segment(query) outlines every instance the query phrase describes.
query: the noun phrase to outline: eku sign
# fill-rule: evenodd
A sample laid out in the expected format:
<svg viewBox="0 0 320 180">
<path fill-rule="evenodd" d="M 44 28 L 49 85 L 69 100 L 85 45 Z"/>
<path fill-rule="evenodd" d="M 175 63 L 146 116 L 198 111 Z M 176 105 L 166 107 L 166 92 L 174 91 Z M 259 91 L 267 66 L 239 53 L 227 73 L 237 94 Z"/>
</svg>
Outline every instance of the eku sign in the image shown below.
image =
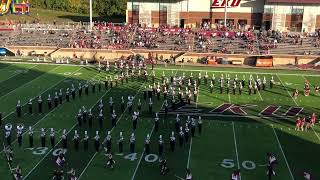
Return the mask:
<svg viewBox="0 0 320 180">
<path fill-rule="evenodd" d="M 227 6 L 228 8 L 237 7 L 240 5 L 241 0 L 213 0 L 213 4 L 212 2 L 211 8 L 224 8 L 227 2 Z"/>
</svg>

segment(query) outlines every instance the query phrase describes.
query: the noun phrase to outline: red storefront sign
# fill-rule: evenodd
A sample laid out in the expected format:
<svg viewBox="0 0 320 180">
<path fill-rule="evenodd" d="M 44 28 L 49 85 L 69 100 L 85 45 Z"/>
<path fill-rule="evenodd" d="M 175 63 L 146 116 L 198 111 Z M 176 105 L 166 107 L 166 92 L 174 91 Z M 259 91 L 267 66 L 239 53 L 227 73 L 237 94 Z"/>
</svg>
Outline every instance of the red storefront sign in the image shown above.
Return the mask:
<svg viewBox="0 0 320 180">
<path fill-rule="evenodd" d="M 224 8 L 226 4 L 227 1 L 227 7 L 229 8 L 238 7 L 240 4 L 241 0 L 213 0 L 213 4 L 212 2 L 211 8 Z"/>
</svg>

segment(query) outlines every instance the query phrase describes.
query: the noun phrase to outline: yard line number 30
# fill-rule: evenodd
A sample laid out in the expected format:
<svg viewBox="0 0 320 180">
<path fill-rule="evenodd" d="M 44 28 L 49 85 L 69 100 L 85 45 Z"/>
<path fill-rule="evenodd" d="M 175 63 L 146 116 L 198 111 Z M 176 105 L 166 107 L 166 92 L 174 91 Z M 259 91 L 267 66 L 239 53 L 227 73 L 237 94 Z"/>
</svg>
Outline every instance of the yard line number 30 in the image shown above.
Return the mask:
<svg viewBox="0 0 320 180">
<path fill-rule="evenodd" d="M 31 150 L 33 155 L 43 155 L 47 153 L 49 149 L 50 148 L 44 147 L 38 147 L 34 148 L 27 148 L 25 149 Z M 63 152 L 65 153 L 68 151 L 66 150 L 61 149 L 63 148 L 60 148 L 53 150 L 52 153 L 53 156 L 57 156 L 61 153 Z"/>
</svg>

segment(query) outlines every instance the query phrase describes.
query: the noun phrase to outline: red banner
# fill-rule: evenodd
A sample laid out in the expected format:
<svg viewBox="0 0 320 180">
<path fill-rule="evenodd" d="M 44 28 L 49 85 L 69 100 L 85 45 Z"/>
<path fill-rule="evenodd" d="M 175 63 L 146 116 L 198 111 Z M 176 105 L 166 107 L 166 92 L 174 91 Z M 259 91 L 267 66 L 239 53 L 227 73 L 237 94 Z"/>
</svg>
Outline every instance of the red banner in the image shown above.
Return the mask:
<svg viewBox="0 0 320 180">
<path fill-rule="evenodd" d="M 256 61 L 256 67 L 272 67 L 273 65 L 273 59 L 272 57 L 268 58 L 260 58 L 258 57 Z"/>
</svg>

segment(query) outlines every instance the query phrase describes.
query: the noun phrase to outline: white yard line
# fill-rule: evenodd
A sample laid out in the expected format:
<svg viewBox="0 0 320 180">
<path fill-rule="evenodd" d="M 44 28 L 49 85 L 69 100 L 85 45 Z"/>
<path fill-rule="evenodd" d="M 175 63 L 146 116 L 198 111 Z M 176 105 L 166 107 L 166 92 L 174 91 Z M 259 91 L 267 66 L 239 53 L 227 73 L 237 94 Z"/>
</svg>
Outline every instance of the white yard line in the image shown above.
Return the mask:
<svg viewBox="0 0 320 180">
<path fill-rule="evenodd" d="M 141 161 L 145 152 L 145 150 L 144 150 L 139 160 L 134 172 L 132 177 L 131 180 L 134 180 L 136 174 L 141 163 Z M 154 125 L 150 133 L 150 136 L 151 138 L 154 130 Z M 161 110 L 164 104 L 164 102 L 163 102 L 161 107 L 160 110 Z M 176 76 L 176 75 L 178 72 L 178 70 L 176 71 L 174 76 Z"/>
<path fill-rule="evenodd" d="M 91 163 L 94 159 L 97 154 L 97 151 L 92 157 L 85 167 L 81 173 L 78 178 L 78 180 L 80 180 L 80 179 L 90 165 Z M 118 123 L 122 118 L 122 117 L 126 111 L 128 107 L 129 106 L 127 106 L 124 111 L 118 119 L 116 123 L 117 125 Z M 141 83 L 143 84 L 139 87 L 139 89 L 135 95 L 134 98 L 138 95 L 141 90 L 141 89 L 145 83 Z M 112 132 L 115 126 L 109 131 Z M 104 138 L 103 143 L 105 140 Z"/>
<path fill-rule="evenodd" d="M 187 168 L 191 167 L 190 166 L 191 153 L 192 149 L 192 141 L 193 143 L 192 139 L 194 138 L 191 137 L 190 145 L 188 155 Z"/>
<path fill-rule="evenodd" d="M 296 101 L 292 96 L 292 94 L 291 94 L 283 83 L 278 74 L 278 72 L 276 75 L 282 85 L 286 90 L 289 95 L 292 99 L 296 105 L 297 107 L 298 105 Z"/>
<path fill-rule="evenodd" d="M 260 92 L 261 89 L 256 91 L 258 92 L 258 93 L 261 100 L 262 102 L 263 100 L 263 99 Z M 256 75 L 258 75 L 257 73 Z"/>
<path fill-rule="evenodd" d="M 99 152 L 95 152 L 91 159 L 90 160 L 87 164 L 84 169 L 81 173 L 78 178 L 78 180 L 80 180 L 80 179 L 90 165 L 91 163 L 94 159 L 98 153 Z"/>
<path fill-rule="evenodd" d="M 134 172 L 132 177 L 131 180 L 134 180 L 135 178 L 135 176 L 141 163 L 141 161 L 145 152 L 145 151 L 144 149 L 143 153 L 142 153 L 137 165 Z M 154 129 L 154 125 L 150 133 L 150 138 L 152 136 Z"/>
<path fill-rule="evenodd" d="M 228 94 L 229 103 L 231 103 L 230 91 Z"/>
<path fill-rule="evenodd" d="M 198 93 L 196 101 L 196 109 L 198 106 L 198 101 L 200 94 L 200 84 L 198 88 Z"/>
<path fill-rule="evenodd" d="M 56 86 L 60 83 L 66 79 L 70 77 L 74 74 L 81 70 L 82 68 L 81 66 L 81 68 L 75 71 L 71 74 L 68 76 L 67 76 L 51 86 L 44 91 L 40 94 L 41 95 L 48 91 L 49 90 Z M 11 112 L 5 116 L 4 115 L 3 120 L 15 112 L 16 111 L 13 111 Z M 28 100 L 26 103 L 22 105 L 22 107 L 26 105 L 28 102 Z M 39 95 L 36 96 L 31 99 L 34 99 L 39 96 Z"/>
<path fill-rule="evenodd" d="M 22 179 L 25 180 L 37 167 L 49 154 L 52 150 L 52 149 L 36 164 L 37 165 L 33 167 L 33 169 Z M 92 109 L 100 100 L 102 98 L 110 91 L 110 89 L 104 93 L 91 108 Z M 70 130 L 69 130 L 67 134 L 76 127 L 77 123 L 76 122 Z M 55 148 L 62 140 L 61 138 L 60 140 L 57 144 L 56 142 Z"/>
<path fill-rule="evenodd" d="M 318 134 L 314 129 L 312 126 L 311 127 L 313 131 L 317 137 L 320 142 L 320 138 Z M 308 81 L 308 79 L 304 78 L 306 77 L 302 75 L 303 78 Z M 311 83 L 309 84 L 313 87 L 314 87 Z"/>
<path fill-rule="evenodd" d="M 85 65 L 67 64 L 60 64 L 48 63 L 24 62 L 20 62 L 4 61 L 0 62 L 0 63 L 13 64 L 37 64 L 37 65 L 41 64 L 59 66 L 72 66 L 91 67 L 96 67 L 93 65 Z M 189 72 L 212 72 L 223 73 L 238 74 L 242 73 L 243 74 L 251 74 L 255 71 L 232 71 L 231 67 L 229 71 L 210 70 L 201 70 L 185 69 L 182 71 Z M 297 76 L 301 76 L 301 74 L 289 73 L 267 73 L 259 72 L 259 74 L 271 75 L 275 75 L 277 74 L 282 75 Z M 181 69 L 171 68 L 159 68 L 155 67 L 154 70 L 173 71 L 181 71 Z M 320 77 L 320 75 L 316 74 L 306 74 L 303 76 L 314 77 Z M 204 67 L 200 66 L 190 66 L 192 65 L 186 67 L 192 67 L 196 69 L 200 69 Z M 246 69 L 245 68 L 239 68 L 236 69 Z M 262 71 L 266 69 L 258 69 Z M 281 71 L 281 69 L 277 69 L 275 70 Z M 290 71 L 292 70 L 287 70 Z"/>
<path fill-rule="evenodd" d="M 320 138 L 318 134 L 314 129 L 315 128 L 311 127 L 313 131 L 317 137 L 320 142 Z"/>
<path fill-rule="evenodd" d="M 237 144 L 235 132 L 234 122 L 232 121 L 233 132 L 234 142 L 236 154 L 237 162 L 238 169 L 240 169 L 239 157 L 237 148 Z"/>
<path fill-rule="evenodd" d="M 34 171 L 45 158 L 51 153 L 53 149 L 50 149 L 44 156 L 39 162 L 38 160 L 38 163 L 30 170 L 26 176 L 24 176 L 23 180 L 25 180 L 33 171 L 34 173 Z M 71 129 L 66 133 L 68 134 L 75 128 L 77 124 L 74 124 L 72 128 L 71 126 Z M 62 141 L 62 137 L 55 145 L 54 147 L 55 147 Z"/>
<path fill-rule="evenodd" d="M 288 169 L 292 180 L 294 180 L 294 178 L 291 170 L 286 157 L 281 145 L 280 140 L 279 142 L 278 136 L 272 124 L 272 128 L 277 141 L 278 145 L 279 146 L 285 161 L 286 165 Z"/>
<path fill-rule="evenodd" d="M 263 99 L 261 95 L 260 90 L 257 90 L 258 93 L 261 101 L 263 101 Z"/>
<path fill-rule="evenodd" d="M 32 129 L 38 124 L 43 121 L 46 117 L 54 111 L 58 109 L 58 108 L 62 106 L 58 106 L 57 108 L 54 108 L 50 111 L 42 118 L 36 122 L 36 123 L 31 126 L 32 128 Z M 26 132 L 23 132 L 22 136 L 23 136 L 29 131 L 24 131 Z M 12 143 L 14 143 L 18 140 L 16 138 Z M 75 73 L 81 69 L 83 68 L 80 68 L 80 69 L 74 72 Z M 0 153 L 1 153 L 4 151 L 2 150 Z M 63 80 L 59 81 L 60 82 Z"/>
<path fill-rule="evenodd" d="M 32 83 L 36 80 L 43 77 L 44 76 L 48 74 L 46 73 L 49 73 L 55 70 L 59 67 L 61 66 L 58 66 L 49 71 L 45 73 L 44 73 L 41 75 L 22 85 L 15 89 L 0 97 L 0 100 L 4 98 L 5 97 L 6 97 L 16 91 Z"/>
</svg>

